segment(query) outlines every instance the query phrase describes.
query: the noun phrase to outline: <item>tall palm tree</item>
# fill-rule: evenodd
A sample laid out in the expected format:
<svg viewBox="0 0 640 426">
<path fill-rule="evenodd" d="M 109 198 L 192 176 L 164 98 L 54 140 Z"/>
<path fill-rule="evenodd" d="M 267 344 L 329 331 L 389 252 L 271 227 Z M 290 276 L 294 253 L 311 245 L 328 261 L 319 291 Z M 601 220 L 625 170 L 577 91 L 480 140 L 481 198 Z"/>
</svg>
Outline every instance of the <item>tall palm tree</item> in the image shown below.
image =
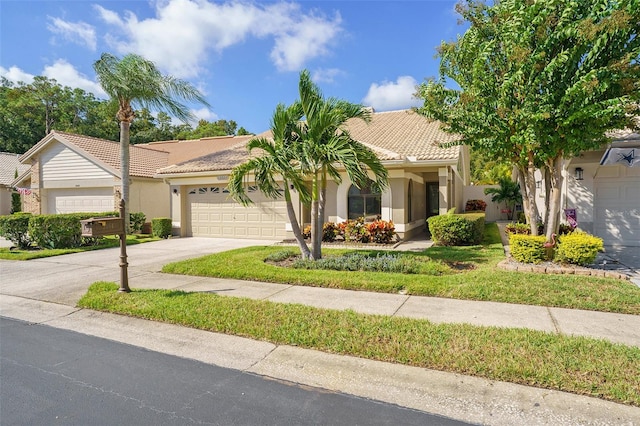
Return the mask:
<svg viewBox="0 0 640 426">
<path fill-rule="evenodd" d="M 126 230 L 129 222 L 129 158 L 130 126 L 135 117 L 134 106 L 166 112 L 185 122 L 193 118 L 187 106 L 178 100 L 200 103 L 209 106 L 203 96 L 196 88 L 186 81 L 162 74 L 157 68 L 154 63 L 136 54 L 128 54 L 121 59 L 109 53 L 103 53 L 100 59 L 93 64 L 100 85 L 113 101 L 117 101 L 119 108 L 116 116 L 120 124 L 121 193 L 121 197 L 125 202 L 125 212 Z"/>
<path fill-rule="evenodd" d="M 293 232 L 301 251 L 302 257 L 306 259 L 310 258 L 311 254 L 302 234 L 292 201 L 290 185 L 298 192 L 303 202 L 308 202 L 309 195 L 300 166 L 299 137 L 296 132 L 296 125 L 302 116 L 300 104 L 296 102 L 288 107 L 278 104 L 271 120 L 272 139 L 262 138 L 255 138 L 250 140 L 247 146 L 250 152 L 257 149 L 262 151 L 259 155 L 234 168 L 230 175 L 228 187 L 231 195 L 236 201 L 246 206 L 252 203 L 245 190 L 245 184 L 251 173 L 256 184 L 262 193 L 271 198 L 279 198 L 284 193 L 287 209 L 287 213 Z M 282 190 L 278 183 L 277 178 L 282 178 Z"/>
<path fill-rule="evenodd" d="M 351 137 L 346 126 L 347 119 L 355 119 L 370 120 L 370 112 L 361 105 L 333 98 L 324 98 L 319 88 L 312 80 L 308 70 L 303 70 L 300 75 L 299 86 L 300 103 L 305 120 L 300 122 L 297 131 L 302 144 L 301 159 L 302 169 L 311 180 L 311 231 L 312 259 L 321 259 L 322 226 L 325 218 L 326 190 L 329 177 L 340 185 L 342 178 L 339 168 L 344 168 L 351 182 L 359 188 L 373 181 L 373 186 L 382 191 L 388 185 L 388 173 L 375 154 L 368 148 Z"/>
</svg>

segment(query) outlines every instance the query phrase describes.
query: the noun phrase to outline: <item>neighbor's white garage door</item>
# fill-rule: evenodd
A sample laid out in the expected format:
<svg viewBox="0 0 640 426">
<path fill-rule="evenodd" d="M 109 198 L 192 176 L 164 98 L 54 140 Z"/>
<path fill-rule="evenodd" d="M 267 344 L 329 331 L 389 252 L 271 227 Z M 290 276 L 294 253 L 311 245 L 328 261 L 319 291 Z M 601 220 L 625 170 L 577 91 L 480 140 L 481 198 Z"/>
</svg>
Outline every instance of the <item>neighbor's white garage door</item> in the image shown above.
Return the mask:
<svg viewBox="0 0 640 426">
<path fill-rule="evenodd" d="M 187 199 L 191 224 L 191 236 L 269 239 L 280 239 L 286 236 L 285 224 L 287 223 L 286 204 L 284 200 L 272 200 L 265 197 L 253 187 L 249 187 L 248 194 L 255 204 L 245 207 L 233 201 L 224 186 L 201 186 L 187 188 L 188 195 Z"/>
<path fill-rule="evenodd" d="M 621 166 L 611 166 L 618 168 L 619 177 L 595 178 L 595 201 L 594 234 L 604 239 L 605 245 L 615 245 L 640 246 L 640 170 L 636 168 L 629 168 Z"/>
<path fill-rule="evenodd" d="M 105 212 L 114 211 L 114 201 L 113 188 L 91 188 L 89 189 L 51 189 L 47 191 L 47 212 L 50 214 L 72 213 L 79 212 Z"/>
</svg>

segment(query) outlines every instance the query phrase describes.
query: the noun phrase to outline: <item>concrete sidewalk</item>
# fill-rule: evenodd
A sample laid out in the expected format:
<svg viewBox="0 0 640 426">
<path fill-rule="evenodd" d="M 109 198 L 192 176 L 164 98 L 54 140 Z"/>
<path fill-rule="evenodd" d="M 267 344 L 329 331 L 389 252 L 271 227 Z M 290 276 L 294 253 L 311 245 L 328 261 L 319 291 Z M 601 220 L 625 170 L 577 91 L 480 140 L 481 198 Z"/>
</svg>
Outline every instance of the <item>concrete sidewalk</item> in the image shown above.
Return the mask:
<svg viewBox="0 0 640 426">
<path fill-rule="evenodd" d="M 276 378 L 394 403 L 471 422 L 490 424 L 640 424 L 640 409 L 586 397 L 454 374 L 329 354 L 201 331 L 125 317 L 76 309 L 75 304 L 92 282 L 100 280 L 118 281 L 117 248 L 22 262 L 0 261 L 0 315 L 94 335 L 154 350 Z M 360 312 L 428 319 L 435 322 L 463 322 L 480 325 L 528 328 L 556 333 L 590 336 L 640 347 L 640 316 L 604 313 L 566 309 L 364 292 L 162 274 L 158 270 L 167 262 L 248 245 L 265 245 L 265 241 L 222 240 L 189 238 L 163 241 L 128 247 L 131 288 L 158 288 L 210 292 L 224 295 L 302 304 L 331 309 L 350 309 Z"/>
</svg>

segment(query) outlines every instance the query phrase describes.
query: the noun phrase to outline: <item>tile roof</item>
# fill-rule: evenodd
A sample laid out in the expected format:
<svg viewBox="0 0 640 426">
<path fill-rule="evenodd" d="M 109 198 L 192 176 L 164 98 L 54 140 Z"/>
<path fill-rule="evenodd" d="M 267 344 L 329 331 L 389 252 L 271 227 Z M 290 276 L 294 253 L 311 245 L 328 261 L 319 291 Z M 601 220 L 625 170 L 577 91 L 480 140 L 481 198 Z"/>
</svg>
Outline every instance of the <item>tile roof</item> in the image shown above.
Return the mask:
<svg viewBox="0 0 640 426">
<path fill-rule="evenodd" d="M 414 157 L 418 160 L 454 160 L 458 158 L 459 146 L 443 147 L 439 145 L 458 141 L 461 137 L 442 131 L 439 121 L 431 121 L 411 110 L 399 110 L 372 114 L 372 120 L 368 123 L 358 119 L 352 119 L 347 122 L 348 130 L 353 138 L 367 145 L 376 152 L 381 160 L 390 160 Z"/>
<path fill-rule="evenodd" d="M 441 130 L 439 122 L 429 120 L 410 110 L 387 112 L 373 113 L 371 122 L 367 123 L 361 120 L 348 120 L 347 125 L 351 136 L 364 144 L 374 151 L 383 162 L 396 160 L 429 161 L 446 160 L 457 161 L 460 150 L 460 146 L 442 147 L 440 145 L 460 140 L 459 136 L 446 133 Z M 245 147 L 251 136 L 245 142 L 240 141 L 235 145 L 226 149 L 159 170 L 157 174 L 195 173 L 200 172 L 229 170 L 238 165 L 250 157 Z M 271 137 L 271 132 L 267 131 L 256 137 Z"/>
<path fill-rule="evenodd" d="M 17 169 L 18 175 L 20 175 L 30 168 L 31 166 L 20 163 L 18 154 L 10 153 L 0 152 L 0 185 L 10 186 L 14 180 L 16 176 L 15 175 Z"/>
<path fill-rule="evenodd" d="M 120 146 L 119 142 L 57 131 L 53 131 L 28 151 L 19 158 L 23 161 L 31 156 L 52 140 L 57 140 L 61 142 L 71 144 L 110 167 L 118 171 L 120 170 Z M 135 145 L 130 145 L 130 176 L 141 177 L 154 177 L 156 170 L 167 166 L 169 153 Z"/>
<path fill-rule="evenodd" d="M 253 136 L 250 135 L 246 136 L 229 136 L 211 137 L 192 140 L 179 140 L 152 142 L 151 143 L 138 145 L 151 149 L 168 152 L 169 153 L 168 162 L 170 165 L 184 162 L 188 160 L 196 158 L 227 149 L 241 142 L 248 142 Z"/>
</svg>

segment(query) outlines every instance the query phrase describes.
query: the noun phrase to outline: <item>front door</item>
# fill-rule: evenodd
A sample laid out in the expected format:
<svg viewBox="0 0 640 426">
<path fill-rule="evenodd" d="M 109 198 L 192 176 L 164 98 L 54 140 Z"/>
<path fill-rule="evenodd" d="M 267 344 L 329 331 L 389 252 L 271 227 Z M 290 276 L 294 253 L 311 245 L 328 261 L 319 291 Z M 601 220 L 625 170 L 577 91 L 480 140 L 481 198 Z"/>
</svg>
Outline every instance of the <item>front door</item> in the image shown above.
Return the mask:
<svg viewBox="0 0 640 426">
<path fill-rule="evenodd" d="M 439 182 L 427 182 L 426 185 L 426 196 L 427 218 L 439 214 L 439 200 L 440 196 L 439 191 Z"/>
</svg>

